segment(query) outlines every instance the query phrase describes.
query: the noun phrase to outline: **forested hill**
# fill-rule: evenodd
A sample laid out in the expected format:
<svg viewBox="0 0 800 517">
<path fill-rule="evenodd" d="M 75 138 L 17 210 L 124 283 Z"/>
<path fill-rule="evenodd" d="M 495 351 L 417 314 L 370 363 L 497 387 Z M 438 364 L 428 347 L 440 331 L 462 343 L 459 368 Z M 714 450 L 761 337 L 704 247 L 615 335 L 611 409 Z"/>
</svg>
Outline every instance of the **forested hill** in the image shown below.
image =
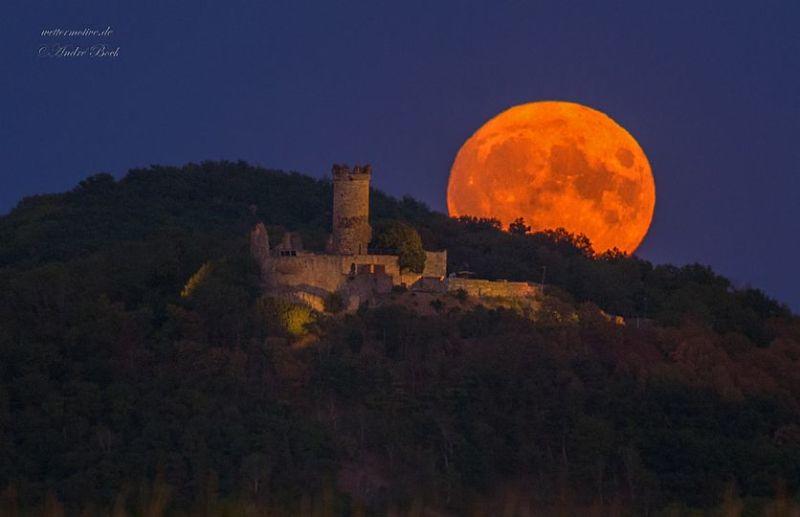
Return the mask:
<svg viewBox="0 0 800 517">
<path fill-rule="evenodd" d="M 307 248 L 322 249 L 331 224 L 331 182 L 253 167 L 245 163 L 211 162 L 133 170 L 118 181 L 106 173 L 89 177 L 68 193 L 28 197 L 0 221 L 0 487 L 2 508 L 67 505 L 68 510 L 90 507 L 101 514 L 116 505 L 134 513 L 153 503 L 166 510 L 217 511 L 251 505 L 294 512 L 319 504 L 346 513 L 420 506 L 458 513 L 502 504 L 511 487 L 516 501 L 542 508 L 618 505 L 636 512 L 677 505 L 708 509 L 729 503 L 762 509 L 800 485 L 800 322 L 787 308 L 756 289 L 737 289 L 706 266 L 659 266 L 617 253 L 595 254 L 586 239 L 558 230 L 533 234 L 503 232 L 493 220 L 451 219 L 409 198 L 400 200 L 372 191 L 371 222 L 402 220 L 417 228 L 427 249 L 448 249 L 449 270 L 469 270 L 481 277 L 539 281 L 545 268 L 549 296 L 543 313 L 533 320 L 521 311 L 437 302 L 435 316 L 399 303 L 344 316 L 309 315 L 306 330 L 318 338 L 313 347 L 298 349 L 276 319 L 283 309 L 259 291 L 256 268 L 248 254 L 247 233 L 258 220 L 266 223 L 273 243 L 286 231 L 300 231 Z M 614 325 L 605 314 L 623 315 L 627 325 Z"/>
<path fill-rule="evenodd" d="M 265 221 L 271 234 L 278 237 L 286 230 L 301 232 L 307 247 L 321 250 L 331 226 L 331 182 L 299 174 L 256 168 L 242 162 L 207 162 L 180 168 L 155 166 L 131 171 L 118 183 L 108 174 L 92 175 L 68 193 L 27 197 L 7 216 L 0 218 L 0 266 L 26 270 L 49 263 L 62 263 L 91 254 L 174 241 L 151 259 L 176 251 L 177 242 L 190 248 L 201 246 L 208 252 L 186 258 L 180 265 L 190 270 L 243 239 L 256 221 Z M 502 232 L 494 220 L 451 219 L 410 198 L 398 200 L 373 189 L 371 203 L 371 220 L 398 219 L 411 223 L 419 231 L 426 249 L 448 249 L 450 271 L 468 269 L 483 278 L 540 281 L 545 267 L 547 283 L 561 287 L 577 301 L 591 301 L 612 314 L 653 319 L 665 324 L 676 324 L 689 316 L 722 332 L 737 331 L 764 345 L 772 338 L 767 323 L 773 317 L 789 317 L 789 309 L 755 289 L 734 289 L 730 281 L 702 265 L 655 267 L 645 260 L 609 253 L 595 257 L 587 240 L 560 232 L 520 236 Z M 174 271 L 173 285 L 185 281 L 187 271 Z"/>
</svg>

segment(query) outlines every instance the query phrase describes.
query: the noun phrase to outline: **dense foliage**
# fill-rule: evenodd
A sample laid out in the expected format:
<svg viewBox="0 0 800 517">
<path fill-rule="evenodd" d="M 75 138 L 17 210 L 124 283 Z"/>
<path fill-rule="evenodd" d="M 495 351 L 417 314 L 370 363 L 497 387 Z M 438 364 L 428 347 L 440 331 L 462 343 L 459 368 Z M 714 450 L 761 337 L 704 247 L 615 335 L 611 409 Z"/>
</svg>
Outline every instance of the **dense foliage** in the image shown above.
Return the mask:
<svg viewBox="0 0 800 517">
<path fill-rule="evenodd" d="M 254 222 L 263 220 L 276 240 L 285 231 L 300 231 L 306 243 L 322 249 L 329 229 L 331 186 L 328 181 L 254 168 L 241 162 L 136 169 L 117 182 L 109 175 L 93 176 L 68 193 L 27 198 L 0 220 L 0 492 L 26 505 L 37 504 L 48 494 L 74 509 L 89 503 L 136 505 L 157 479 L 169 488 L 172 508 L 210 507 L 219 497 L 286 505 L 332 486 L 329 503 L 344 512 L 362 505 L 377 509 L 419 501 L 460 512 L 479 497 L 513 485 L 542 505 L 618 502 L 638 512 L 665 507 L 675 501 L 694 507 L 715 507 L 731 489 L 751 506 L 800 487 L 800 323 L 786 308 L 755 289 L 738 289 L 705 266 L 659 266 L 614 252 L 596 256 L 587 240 L 559 231 L 502 233 L 496 220 L 450 219 L 412 200 L 372 193 L 373 219 L 403 221 L 417 229 L 427 249 L 448 249 L 449 267 L 486 277 L 539 281 L 545 272 L 549 298 L 535 322 L 524 311 L 471 305 L 467 300 L 437 300 L 435 315 L 408 308 L 414 293 L 394 293 L 397 302 L 347 315 L 313 317 L 261 294 L 245 237 Z M 303 325 L 318 341 L 303 348 L 289 344 Z M 627 325 L 617 325 L 608 313 L 625 316 Z"/>
<path fill-rule="evenodd" d="M 391 250 L 398 254 L 398 260 L 401 270 L 405 270 L 422 273 L 425 267 L 426 257 L 420 234 L 413 227 L 401 221 L 389 220 L 375 225 L 372 244 L 377 248 Z"/>
</svg>

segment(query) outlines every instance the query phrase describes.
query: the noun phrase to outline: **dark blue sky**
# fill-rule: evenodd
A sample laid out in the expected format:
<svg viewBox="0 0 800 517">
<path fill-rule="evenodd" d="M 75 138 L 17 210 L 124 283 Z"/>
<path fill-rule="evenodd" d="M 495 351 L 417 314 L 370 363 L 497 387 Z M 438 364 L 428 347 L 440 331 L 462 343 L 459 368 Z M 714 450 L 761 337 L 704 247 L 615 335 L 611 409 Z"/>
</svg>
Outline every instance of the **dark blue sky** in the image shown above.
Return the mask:
<svg viewBox="0 0 800 517">
<path fill-rule="evenodd" d="M 653 225 L 638 254 L 655 262 L 706 262 L 741 285 L 752 284 L 800 309 L 800 170 L 800 35 L 800 2 L 471 2 L 463 1 L 388 2 L 218 1 L 12 1 L 0 15 L 0 161 L 0 212 L 8 212 L 23 195 L 66 190 L 88 174 L 104 171 L 120 176 L 130 167 L 228 158 L 322 176 L 333 162 L 372 162 L 377 186 L 393 195 L 410 194 L 443 211 L 449 167 L 460 145 L 487 119 L 512 105 L 544 99 L 570 100 L 604 111 L 635 136 L 651 160 L 656 181 L 657 201 Z M 38 58 L 40 44 L 86 40 L 41 37 L 42 29 L 108 27 L 115 33 L 106 40 L 121 49 L 117 58 Z"/>
</svg>

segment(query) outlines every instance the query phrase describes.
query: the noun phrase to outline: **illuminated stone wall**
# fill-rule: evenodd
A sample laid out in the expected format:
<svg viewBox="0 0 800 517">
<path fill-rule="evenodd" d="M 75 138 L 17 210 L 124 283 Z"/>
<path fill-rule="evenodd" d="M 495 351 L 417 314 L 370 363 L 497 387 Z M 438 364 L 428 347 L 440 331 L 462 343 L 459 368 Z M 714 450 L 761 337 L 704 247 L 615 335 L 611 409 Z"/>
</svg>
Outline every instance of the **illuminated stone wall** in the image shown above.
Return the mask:
<svg viewBox="0 0 800 517">
<path fill-rule="evenodd" d="M 426 251 L 426 261 L 422 274 L 407 271 L 401 272 L 399 283 L 411 289 L 417 289 L 425 291 L 444 291 L 445 287 L 444 280 L 446 275 L 447 259 L 447 251 L 436 252 Z"/>
<path fill-rule="evenodd" d="M 422 276 L 428 278 L 437 278 L 444 279 L 447 273 L 446 271 L 447 267 L 447 250 L 438 252 L 426 251 L 426 260 Z"/>
<path fill-rule="evenodd" d="M 539 295 L 541 291 L 540 285 L 526 282 L 513 282 L 501 280 L 493 281 L 480 279 L 458 278 L 449 278 L 446 280 L 448 292 L 453 292 L 461 290 L 465 291 L 468 295 L 476 297 L 535 297 Z"/>
<path fill-rule="evenodd" d="M 294 256 L 272 257 L 262 265 L 262 273 L 267 290 L 275 293 L 288 294 L 318 310 L 322 310 L 326 298 L 332 293 L 339 292 L 350 306 L 369 299 L 372 295 L 390 292 L 392 286 L 400 283 L 401 279 L 397 256 L 387 255 L 330 255 L 303 253 Z"/>
</svg>

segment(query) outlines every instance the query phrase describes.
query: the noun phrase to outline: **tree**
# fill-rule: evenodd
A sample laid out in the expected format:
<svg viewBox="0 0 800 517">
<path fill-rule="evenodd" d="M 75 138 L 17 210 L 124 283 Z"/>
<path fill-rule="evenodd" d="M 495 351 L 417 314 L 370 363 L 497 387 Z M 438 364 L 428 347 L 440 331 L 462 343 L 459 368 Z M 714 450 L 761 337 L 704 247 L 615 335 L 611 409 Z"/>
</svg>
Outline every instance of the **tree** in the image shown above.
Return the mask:
<svg viewBox="0 0 800 517">
<path fill-rule="evenodd" d="M 582 255 L 586 257 L 593 257 L 594 255 L 590 240 L 583 234 L 574 234 L 568 231 L 564 228 L 559 227 L 555 229 L 548 229 L 535 233 L 536 242 L 542 245 L 551 247 L 563 255 L 567 256 Z"/>
<path fill-rule="evenodd" d="M 526 225 L 524 218 L 519 217 L 509 224 L 509 233 L 516 235 L 525 235 L 530 232 L 531 226 Z"/>
<path fill-rule="evenodd" d="M 400 268 L 419 273 L 423 273 L 426 257 L 420 236 L 416 229 L 409 225 L 400 221 L 392 220 L 376 225 L 376 234 L 373 240 L 373 247 L 396 250 L 399 256 L 399 262 Z"/>
<path fill-rule="evenodd" d="M 261 325 L 266 329 L 267 333 L 278 336 L 301 337 L 307 333 L 307 325 L 312 324 L 315 318 L 312 311 L 308 306 L 265 295 L 256 301 L 256 311 L 259 316 Z"/>
</svg>

